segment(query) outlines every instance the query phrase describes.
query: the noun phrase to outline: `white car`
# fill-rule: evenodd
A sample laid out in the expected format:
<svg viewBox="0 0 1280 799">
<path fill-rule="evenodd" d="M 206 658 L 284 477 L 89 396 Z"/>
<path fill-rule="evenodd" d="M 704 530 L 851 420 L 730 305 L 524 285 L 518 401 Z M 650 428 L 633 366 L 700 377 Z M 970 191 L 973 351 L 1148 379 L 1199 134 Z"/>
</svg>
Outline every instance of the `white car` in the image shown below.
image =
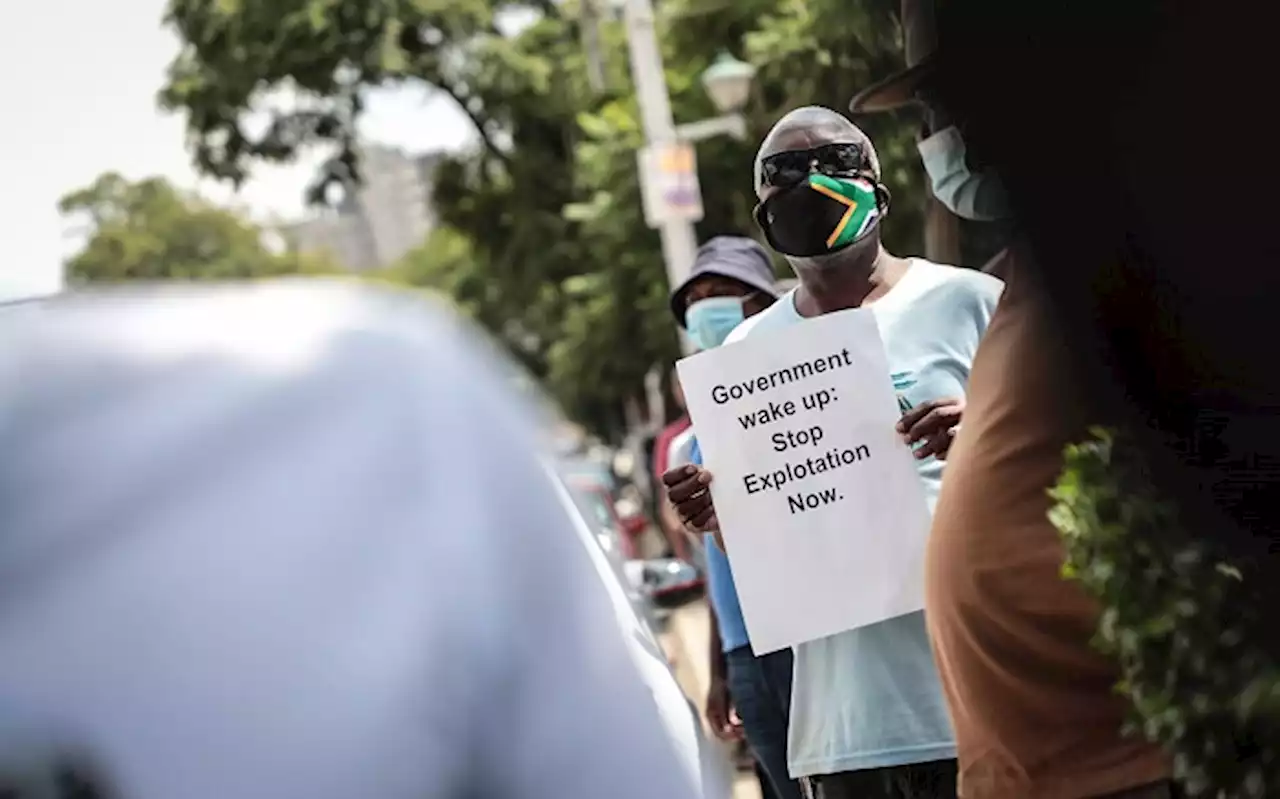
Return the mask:
<svg viewBox="0 0 1280 799">
<path fill-rule="evenodd" d="M 593 523 L 594 516 L 586 499 L 578 495 L 559 474 L 555 483 L 561 499 L 611 598 L 619 626 L 639 671 L 651 691 L 668 732 L 694 784 L 700 786 L 703 799 L 725 799 L 729 796 L 727 771 L 717 751 L 704 737 L 699 715 L 683 691 L 671 669 L 656 634 L 642 612 L 635 605 L 635 594 L 627 590 L 628 580 L 623 567 L 624 561 L 616 549 L 602 547 Z"/>
</svg>

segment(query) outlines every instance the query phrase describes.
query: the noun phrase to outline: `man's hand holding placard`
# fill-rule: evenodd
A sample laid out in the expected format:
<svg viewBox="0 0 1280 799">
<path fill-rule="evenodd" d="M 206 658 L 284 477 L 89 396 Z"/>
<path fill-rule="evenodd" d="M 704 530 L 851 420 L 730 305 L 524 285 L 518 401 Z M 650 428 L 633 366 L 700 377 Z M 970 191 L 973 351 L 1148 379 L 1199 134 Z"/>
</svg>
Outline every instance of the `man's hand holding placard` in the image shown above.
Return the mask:
<svg viewBox="0 0 1280 799">
<path fill-rule="evenodd" d="M 896 430 L 913 450 L 914 457 L 919 461 L 932 455 L 944 461 L 960 424 L 965 404 L 962 397 L 952 397 L 926 401 L 906 411 L 896 426 Z M 915 446 L 919 442 L 923 442 L 919 447 Z"/>
<path fill-rule="evenodd" d="M 682 465 L 666 472 L 663 476 L 667 496 L 686 528 L 695 533 L 710 532 L 715 535 L 717 544 L 723 551 L 723 543 L 720 537 L 719 526 L 710 492 L 708 487 L 713 479 L 711 473 L 704 468 L 694 465 Z"/>
</svg>

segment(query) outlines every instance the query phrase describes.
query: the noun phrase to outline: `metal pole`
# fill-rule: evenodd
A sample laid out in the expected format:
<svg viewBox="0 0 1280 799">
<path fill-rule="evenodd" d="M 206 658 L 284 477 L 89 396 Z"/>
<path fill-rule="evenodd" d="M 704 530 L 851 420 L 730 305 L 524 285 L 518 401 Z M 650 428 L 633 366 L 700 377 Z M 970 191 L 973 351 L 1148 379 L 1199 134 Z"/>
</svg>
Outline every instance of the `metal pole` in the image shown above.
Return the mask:
<svg viewBox="0 0 1280 799">
<path fill-rule="evenodd" d="M 674 143 L 677 139 L 655 26 L 654 14 L 651 0 L 626 0 L 624 18 L 633 77 L 643 129 L 649 144 Z M 690 272 L 697 250 L 697 240 L 694 225 L 686 221 L 668 221 L 660 226 L 659 230 L 669 284 L 673 287 L 680 284 Z"/>
</svg>

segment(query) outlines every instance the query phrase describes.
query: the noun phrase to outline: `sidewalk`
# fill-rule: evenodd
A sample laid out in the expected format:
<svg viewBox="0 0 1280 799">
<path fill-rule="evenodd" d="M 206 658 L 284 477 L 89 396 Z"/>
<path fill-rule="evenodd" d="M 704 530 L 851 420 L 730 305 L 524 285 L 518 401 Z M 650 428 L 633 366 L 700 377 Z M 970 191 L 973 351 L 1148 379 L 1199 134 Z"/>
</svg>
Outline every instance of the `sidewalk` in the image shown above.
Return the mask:
<svg viewBox="0 0 1280 799">
<path fill-rule="evenodd" d="M 661 642 L 673 664 L 677 678 L 687 695 L 692 698 L 696 707 L 701 709 L 709 681 L 708 659 L 707 654 L 710 643 L 710 615 L 705 600 L 700 599 L 673 610 L 661 638 Z M 760 799 L 759 787 L 753 773 L 737 773 L 734 788 L 734 799 Z M 709 730 L 703 729 L 709 740 L 714 740 Z"/>
</svg>

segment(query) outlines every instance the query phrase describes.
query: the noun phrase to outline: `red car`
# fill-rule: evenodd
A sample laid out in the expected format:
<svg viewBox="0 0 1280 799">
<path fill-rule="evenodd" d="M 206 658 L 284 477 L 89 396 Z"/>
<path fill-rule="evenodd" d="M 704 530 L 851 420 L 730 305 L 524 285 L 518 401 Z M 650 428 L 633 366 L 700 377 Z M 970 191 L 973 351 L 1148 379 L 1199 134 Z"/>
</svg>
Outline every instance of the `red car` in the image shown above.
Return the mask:
<svg viewBox="0 0 1280 799">
<path fill-rule="evenodd" d="M 617 539 L 616 543 L 625 559 L 632 560 L 641 558 L 637 541 L 647 527 L 647 520 L 641 515 L 629 514 L 629 519 L 625 520 L 618 514 L 613 492 L 606 486 L 592 479 L 575 475 L 569 479 L 571 489 L 588 503 L 598 525 L 612 532 Z"/>
</svg>

